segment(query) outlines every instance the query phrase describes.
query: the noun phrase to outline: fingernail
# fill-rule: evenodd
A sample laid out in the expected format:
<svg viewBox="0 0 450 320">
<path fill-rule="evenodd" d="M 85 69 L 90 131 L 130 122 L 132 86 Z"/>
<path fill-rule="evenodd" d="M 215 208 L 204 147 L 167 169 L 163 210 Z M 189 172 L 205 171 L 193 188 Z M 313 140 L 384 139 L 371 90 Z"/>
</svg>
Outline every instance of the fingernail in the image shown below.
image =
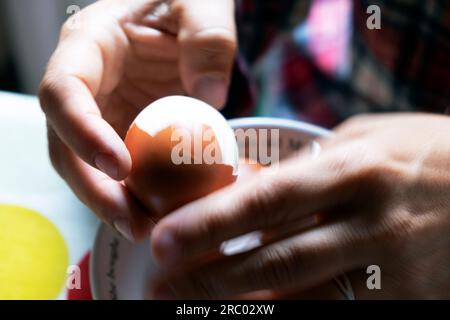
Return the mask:
<svg viewBox="0 0 450 320">
<path fill-rule="evenodd" d="M 131 231 L 131 228 L 129 220 L 125 218 L 122 218 L 115 220 L 113 224 L 116 230 L 125 238 L 129 241 L 131 242 L 135 242 L 134 236 L 133 235 Z"/>
<path fill-rule="evenodd" d="M 197 98 L 207 102 L 215 107 L 222 107 L 226 99 L 228 93 L 225 79 L 223 77 L 210 75 L 209 76 L 205 76 L 200 79 L 195 86 L 194 90 L 194 94 Z"/>
<path fill-rule="evenodd" d="M 180 250 L 176 242 L 172 233 L 168 232 L 163 232 L 160 236 L 155 239 L 153 245 L 158 254 L 157 255 L 157 260 L 161 265 L 170 266 L 174 265 L 180 258 Z"/>
<path fill-rule="evenodd" d="M 95 158 L 95 164 L 97 168 L 109 176 L 114 179 L 118 179 L 118 163 L 116 159 L 107 154 L 103 153 L 98 153 Z"/>
</svg>

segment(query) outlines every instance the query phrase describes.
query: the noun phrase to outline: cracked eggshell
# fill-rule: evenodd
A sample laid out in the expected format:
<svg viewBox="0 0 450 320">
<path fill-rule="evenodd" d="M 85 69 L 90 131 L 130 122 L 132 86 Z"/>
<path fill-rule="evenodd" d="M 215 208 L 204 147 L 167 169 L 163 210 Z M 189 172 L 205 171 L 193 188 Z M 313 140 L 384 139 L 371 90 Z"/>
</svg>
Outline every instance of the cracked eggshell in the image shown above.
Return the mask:
<svg viewBox="0 0 450 320">
<path fill-rule="evenodd" d="M 238 149 L 234 133 L 224 117 L 217 110 L 205 103 L 196 99 L 183 96 L 172 96 L 157 100 L 144 109 L 137 117 L 128 131 L 125 139 L 125 143 L 131 155 L 132 161 L 132 168 L 131 173 L 125 182 L 134 195 L 146 206 L 154 210 L 161 216 L 166 214 L 189 202 L 193 201 L 235 182 L 237 176 L 238 160 Z"/>
</svg>

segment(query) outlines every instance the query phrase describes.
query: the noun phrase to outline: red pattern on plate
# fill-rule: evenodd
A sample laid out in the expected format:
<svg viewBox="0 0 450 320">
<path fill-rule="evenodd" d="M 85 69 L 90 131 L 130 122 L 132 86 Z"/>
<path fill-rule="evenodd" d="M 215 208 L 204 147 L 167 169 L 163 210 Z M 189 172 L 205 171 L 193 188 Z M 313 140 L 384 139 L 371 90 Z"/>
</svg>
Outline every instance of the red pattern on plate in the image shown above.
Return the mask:
<svg viewBox="0 0 450 320">
<path fill-rule="evenodd" d="M 90 285 L 89 272 L 89 268 L 90 252 L 87 252 L 80 262 L 78 263 L 81 273 L 81 289 L 67 289 L 67 300 L 93 300 Z"/>
</svg>

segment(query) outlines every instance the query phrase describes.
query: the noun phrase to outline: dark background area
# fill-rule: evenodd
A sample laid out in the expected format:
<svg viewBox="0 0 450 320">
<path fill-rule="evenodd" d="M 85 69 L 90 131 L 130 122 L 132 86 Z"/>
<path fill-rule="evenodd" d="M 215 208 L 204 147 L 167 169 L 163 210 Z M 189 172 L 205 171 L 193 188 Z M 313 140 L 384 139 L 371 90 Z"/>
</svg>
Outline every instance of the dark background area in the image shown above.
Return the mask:
<svg viewBox="0 0 450 320">
<path fill-rule="evenodd" d="M 17 70 L 16 63 L 13 57 L 10 40 L 7 34 L 7 28 L 5 19 L 0 19 L 0 90 L 6 91 L 10 91 L 21 92 Z M 4 4 L 0 2 L 0 12 L 4 12 Z"/>
<path fill-rule="evenodd" d="M 58 40 L 60 27 L 64 22 L 74 12 L 68 9 L 77 6 L 82 9 L 96 0 L 0 0 L 0 91 L 8 91 L 37 95 L 38 88 L 48 60 L 55 48 Z"/>
</svg>

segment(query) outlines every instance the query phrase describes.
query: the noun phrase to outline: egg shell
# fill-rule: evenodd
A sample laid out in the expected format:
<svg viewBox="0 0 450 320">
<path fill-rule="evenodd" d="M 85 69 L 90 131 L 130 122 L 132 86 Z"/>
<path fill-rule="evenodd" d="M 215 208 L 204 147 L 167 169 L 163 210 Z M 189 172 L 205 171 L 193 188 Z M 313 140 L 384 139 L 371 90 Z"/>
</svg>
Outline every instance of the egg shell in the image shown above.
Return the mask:
<svg viewBox="0 0 450 320">
<path fill-rule="evenodd" d="M 251 161 L 247 159 L 243 158 L 242 157 L 239 161 L 238 177 L 236 183 L 241 183 L 247 181 L 257 174 L 263 169 L 262 165 L 255 161 Z"/>
<path fill-rule="evenodd" d="M 131 126 L 125 138 L 125 143 L 130 153 L 132 160 L 132 168 L 131 173 L 125 182 L 134 195 L 146 206 L 161 216 L 167 214 L 183 205 L 207 195 L 232 183 L 236 180 L 238 163 L 238 150 L 233 131 L 220 113 L 205 103 L 192 98 L 178 96 L 162 98 L 153 103 L 141 112 Z M 177 163 L 174 159 L 174 149 L 184 139 L 189 142 L 189 163 Z M 213 163 L 208 162 L 203 156 L 208 147 L 213 147 L 214 158 L 218 160 Z M 174 139 L 179 132 L 184 133 L 181 139 Z M 213 134 L 208 139 L 204 139 L 206 131 Z"/>
</svg>

